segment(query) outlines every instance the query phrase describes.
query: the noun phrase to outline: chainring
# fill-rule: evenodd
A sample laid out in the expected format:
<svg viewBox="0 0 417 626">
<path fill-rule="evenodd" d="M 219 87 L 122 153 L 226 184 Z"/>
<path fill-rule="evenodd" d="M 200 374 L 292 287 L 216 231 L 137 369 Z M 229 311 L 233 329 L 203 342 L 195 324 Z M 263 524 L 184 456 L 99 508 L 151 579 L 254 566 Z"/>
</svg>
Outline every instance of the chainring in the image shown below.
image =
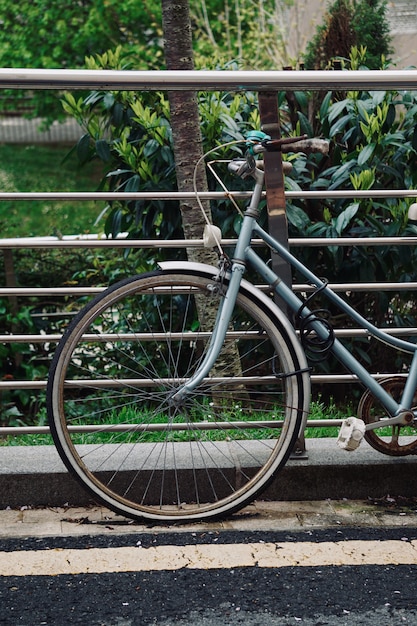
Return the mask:
<svg viewBox="0 0 417 626">
<path fill-rule="evenodd" d="M 387 455 L 394 456 L 404 456 L 413 454 L 417 454 L 417 426 L 416 422 L 411 425 L 396 425 L 384 426 L 383 421 L 389 416 L 381 404 L 368 389 L 361 398 L 358 408 L 358 417 L 368 424 L 381 421 L 381 428 L 366 431 L 365 436 L 365 440 L 375 449 Z M 405 378 L 397 376 L 393 376 L 382 380 L 380 384 L 397 402 L 401 397 L 405 384 Z M 413 400 L 414 405 L 411 410 L 416 413 L 417 407 L 417 392 Z"/>
</svg>

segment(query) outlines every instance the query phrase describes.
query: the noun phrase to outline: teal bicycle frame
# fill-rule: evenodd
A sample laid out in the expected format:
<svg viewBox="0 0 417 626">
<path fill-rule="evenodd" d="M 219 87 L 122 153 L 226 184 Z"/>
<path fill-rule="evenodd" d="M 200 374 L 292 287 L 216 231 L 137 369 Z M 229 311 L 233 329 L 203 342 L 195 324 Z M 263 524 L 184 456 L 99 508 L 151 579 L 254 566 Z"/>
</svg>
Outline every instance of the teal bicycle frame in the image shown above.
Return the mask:
<svg viewBox="0 0 417 626">
<path fill-rule="evenodd" d="M 355 311 L 352 307 L 298 260 L 282 245 L 260 227 L 257 221 L 264 180 L 264 173 L 257 169 L 253 175 L 256 181 L 250 203 L 245 212 L 241 229 L 235 249 L 227 285 L 219 306 L 215 328 L 211 338 L 209 349 L 205 359 L 195 374 L 173 397 L 173 402 L 180 402 L 185 395 L 192 390 L 207 376 L 214 364 L 224 341 L 242 279 L 247 265 L 251 266 L 294 313 L 299 312 L 301 319 L 313 316 L 310 326 L 320 339 L 327 340 L 330 330 L 312 312 L 305 304 L 258 255 L 251 247 L 251 238 L 256 237 L 261 239 L 286 262 L 294 268 L 311 284 L 360 326 L 377 339 L 398 349 L 413 354 L 411 365 L 400 402 L 396 402 L 344 346 L 339 340 L 335 338 L 330 351 L 381 403 L 392 418 L 384 419 L 384 425 L 404 424 L 410 421 L 409 413 L 417 386 L 417 344 L 391 336 L 375 326 Z M 380 427 L 380 423 L 366 425 L 367 430 Z"/>
</svg>

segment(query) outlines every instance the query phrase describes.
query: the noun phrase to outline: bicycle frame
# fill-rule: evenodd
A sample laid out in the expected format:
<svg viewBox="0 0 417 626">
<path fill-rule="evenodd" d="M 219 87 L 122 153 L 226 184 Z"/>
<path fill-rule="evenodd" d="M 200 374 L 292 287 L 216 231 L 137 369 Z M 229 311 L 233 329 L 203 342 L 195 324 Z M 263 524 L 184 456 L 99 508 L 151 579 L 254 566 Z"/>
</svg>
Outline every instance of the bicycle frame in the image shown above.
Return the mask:
<svg viewBox="0 0 417 626">
<path fill-rule="evenodd" d="M 251 239 L 255 236 L 261 239 L 286 262 L 290 264 L 310 283 L 319 289 L 321 293 L 371 335 L 397 349 L 413 354 L 411 365 L 400 402 L 396 402 L 343 345 L 339 340 L 335 339 L 330 351 L 344 366 L 362 382 L 381 403 L 392 417 L 383 421 L 387 425 L 404 423 L 403 414 L 411 409 L 413 397 L 417 387 L 417 344 L 390 336 L 364 318 L 307 268 L 283 246 L 258 225 L 257 220 L 259 213 L 258 207 L 263 188 L 264 173 L 258 169 L 252 174 L 256 181 L 249 205 L 245 212 L 232 263 L 229 282 L 219 307 L 215 329 L 212 335 L 209 350 L 206 358 L 196 373 L 173 397 L 174 402 L 180 401 L 186 394 L 197 386 L 209 372 L 213 366 L 224 340 L 241 282 L 247 265 L 251 266 L 289 307 L 294 313 L 299 312 L 302 319 L 314 315 L 305 304 L 258 255 L 251 247 Z M 315 316 L 310 325 L 319 338 L 327 339 L 329 334 L 328 328 Z M 379 425 L 367 424 L 367 431 Z"/>
<path fill-rule="evenodd" d="M 333 302 L 362 328 L 378 339 L 394 347 L 413 354 L 412 361 L 400 404 L 395 401 L 344 346 L 339 340 L 335 339 L 330 351 L 352 373 L 364 384 L 383 405 L 390 414 L 394 416 L 398 415 L 403 411 L 410 410 L 417 385 L 417 345 L 388 335 L 364 318 L 294 257 L 288 250 L 272 238 L 256 224 L 254 228 L 254 234 L 263 239 L 277 253 L 301 273 L 312 284 L 321 289 L 320 293 Z M 295 314 L 302 306 L 301 317 L 306 318 L 312 313 L 293 292 L 264 262 L 252 249 L 248 248 L 245 253 L 245 257 L 253 268 L 272 286 L 277 295 L 281 297 Z M 316 318 L 312 323 L 312 327 L 319 337 L 326 339 L 328 335 L 328 329 L 324 327 L 320 319 Z M 385 424 L 402 422 L 394 418 L 393 420 L 386 420 Z"/>
</svg>

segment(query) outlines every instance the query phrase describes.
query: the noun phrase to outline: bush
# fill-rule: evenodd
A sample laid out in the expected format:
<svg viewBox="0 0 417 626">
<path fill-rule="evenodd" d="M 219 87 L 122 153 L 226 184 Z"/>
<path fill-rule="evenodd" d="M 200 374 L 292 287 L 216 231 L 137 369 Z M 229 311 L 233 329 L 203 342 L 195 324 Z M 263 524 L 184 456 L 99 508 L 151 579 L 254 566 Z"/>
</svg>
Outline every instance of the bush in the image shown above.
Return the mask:
<svg viewBox="0 0 417 626">
<path fill-rule="evenodd" d="M 291 178 L 287 178 L 287 187 L 294 189 L 399 189 L 415 187 L 417 182 L 414 162 L 417 145 L 417 99 L 412 92 L 351 92 L 343 94 L 330 92 L 324 96 L 315 120 L 310 119 L 311 95 L 304 93 L 280 94 L 282 134 L 319 134 L 331 140 L 332 146 L 328 159 L 316 154 L 310 157 L 289 155 L 295 166 Z M 87 130 L 77 147 L 81 160 L 100 158 L 109 164 L 109 172 L 103 184 L 112 190 L 137 191 L 176 190 L 167 101 L 163 93 L 94 92 L 85 100 L 76 100 L 71 94 L 67 95 L 64 106 Z M 415 227 L 407 224 L 408 200 L 391 199 L 378 200 L 288 202 L 288 215 L 291 236 L 319 236 L 324 237 L 394 235 L 415 232 Z M 317 258 L 306 250 L 307 260 L 317 272 L 328 274 L 331 280 L 346 282 L 350 280 L 379 280 L 392 276 L 414 276 L 412 253 L 403 249 L 375 250 L 365 265 L 361 249 L 347 250 L 335 245 Z M 256 97 L 250 93 L 236 95 L 213 92 L 198 94 L 205 151 L 228 140 L 242 140 L 246 131 L 260 126 Z M 127 230 L 130 237 L 170 238 L 182 236 L 179 211 L 175 202 L 147 201 L 112 202 L 107 209 L 105 232 L 113 235 Z M 235 234 L 239 227 L 239 220 L 229 202 L 225 201 L 213 205 L 213 214 L 226 236 Z M 365 65 L 366 51 L 353 48 L 350 60 L 351 68 Z M 229 157 L 233 149 L 239 153 L 241 147 L 235 146 L 217 152 L 219 157 Z M 237 179 L 230 180 L 226 169 L 220 174 L 227 184 L 236 188 Z M 90 67 L 100 67 L 109 60 L 101 58 L 90 61 Z M 211 188 L 217 188 L 217 181 L 210 180 Z M 380 316 L 387 314 L 387 306 Z"/>
<path fill-rule="evenodd" d="M 417 149 L 417 98 L 414 92 L 397 91 L 387 92 L 352 91 L 345 93 L 324 93 L 315 119 L 311 115 L 312 94 L 301 93 L 279 94 L 282 135 L 307 133 L 310 137 L 318 133 L 332 141 L 329 157 L 288 155 L 294 164 L 294 172 L 285 182 L 290 189 L 333 190 L 341 189 L 364 190 L 417 188 L 415 161 Z M 167 101 L 164 93 L 94 92 L 84 99 L 66 95 L 64 106 L 86 129 L 76 149 L 81 162 L 98 159 L 106 163 L 108 173 L 102 183 L 102 189 L 129 191 L 174 191 L 176 187 Z M 410 200 L 393 198 L 374 200 L 356 199 L 301 201 L 288 202 L 289 234 L 294 237 L 356 237 L 417 235 L 417 228 L 406 221 Z M 300 257 L 318 276 L 326 276 L 330 282 L 416 281 L 416 250 L 400 246 L 352 247 L 331 246 L 320 251 L 306 247 L 298 251 Z M 199 93 L 205 151 L 228 140 L 242 140 L 247 131 L 260 126 L 256 97 L 253 93 L 233 94 Z M 105 233 L 113 235 L 126 230 L 130 237 L 151 238 L 181 238 L 182 232 L 177 201 L 131 201 L 110 203 L 105 213 Z M 378 324 L 402 326 L 417 323 L 417 312 L 413 294 L 407 293 L 360 292 L 346 296 L 357 311 Z M 121 262 L 93 253 L 72 278 L 80 281 L 109 282 L 120 278 L 124 271 L 131 272 L 132 266 L 121 267 Z M 384 346 L 375 347 L 366 339 L 351 347 L 366 365 L 376 361 L 379 371 L 392 370 L 393 356 Z M 228 201 L 213 204 L 213 215 L 226 237 L 235 234 L 239 228 L 239 217 Z M 153 265 L 155 250 L 126 259 L 139 272 Z M 4 309 L 1 314 L 6 328 L 18 321 L 27 330 L 31 324 L 23 310 L 21 320 L 13 320 L 9 310 Z M 352 69 L 366 64 L 365 52 L 353 48 L 350 61 Z M 241 147 L 237 145 L 217 150 L 217 156 L 229 158 L 231 153 L 240 154 Z M 24 361 L 34 368 L 42 360 L 32 348 Z M 221 176 L 229 187 L 235 189 L 240 182 L 223 170 Z M 330 311 L 339 326 L 346 326 L 347 322 L 330 306 Z M 397 353 L 394 361 L 398 372 L 404 367 L 404 356 Z M 112 60 L 107 56 L 89 62 L 93 68 Z M 17 364 L 13 354 L 3 356 L 3 363 Z M 319 366 L 338 371 L 337 363 Z M 219 183 L 211 178 L 210 187 L 215 190 Z M 317 307 L 323 306 L 318 296 Z"/>
<path fill-rule="evenodd" d="M 161 92 L 138 93 L 130 92 L 93 92 L 86 98 L 77 99 L 71 94 L 66 95 L 63 104 L 65 111 L 76 118 L 86 131 L 76 147 L 76 151 L 81 162 L 99 159 L 107 165 L 107 174 L 102 183 L 102 189 L 128 192 L 177 191 L 168 101 L 165 94 Z M 110 203 L 103 214 L 105 218 L 104 233 L 114 236 L 121 232 L 129 232 L 129 237 L 158 239 L 183 238 L 182 228 L 178 202 L 174 200 L 165 202 L 150 199 Z M 259 117 L 256 98 L 253 93 L 239 94 L 224 94 L 213 92 L 199 94 L 204 151 L 228 141 L 242 140 L 244 131 L 259 127 Z M 118 49 L 112 58 L 109 54 L 88 61 L 89 67 L 96 69 L 107 66 L 110 61 L 114 68 L 120 62 Z M 217 183 L 211 181 L 212 188 Z M 219 149 L 218 156 L 223 154 Z"/>
<path fill-rule="evenodd" d="M 317 162 L 314 170 L 305 159 L 297 163 L 297 183 L 300 188 L 315 190 L 359 190 L 414 189 L 417 184 L 417 173 L 414 165 L 417 148 L 417 95 L 412 92 L 365 92 L 350 91 L 339 101 L 340 94 L 329 93 L 323 98 L 316 123 L 323 135 L 331 140 L 331 150 L 328 159 Z M 334 238 L 340 237 L 417 236 L 417 227 L 408 222 L 408 207 L 412 200 L 398 198 L 358 199 L 347 199 L 291 203 L 297 219 L 290 221 L 291 236 Z M 347 247 L 331 246 L 319 251 L 307 248 L 297 251 L 304 262 L 317 274 L 337 283 L 360 282 L 384 282 L 415 281 L 417 277 L 417 251 L 413 248 L 393 245 L 361 247 L 352 245 Z M 355 310 L 378 325 L 387 326 L 417 325 L 417 309 L 414 293 L 370 292 L 355 292 L 346 296 Z M 367 366 L 377 362 L 379 371 L 391 371 L 393 363 L 392 351 L 381 344 L 376 345 L 366 340 L 352 344 L 351 348 Z M 330 310 L 339 327 L 347 327 L 351 323 L 331 306 Z M 299 127 L 306 118 L 306 109 L 298 101 Z M 398 372 L 403 368 L 404 355 L 400 353 L 395 358 Z M 353 57 L 357 62 L 361 61 L 359 52 L 354 50 Z M 337 372 L 337 364 L 331 363 L 329 367 Z M 318 297 L 317 307 L 324 305 Z"/>
<path fill-rule="evenodd" d="M 389 32 L 389 25 L 385 15 L 386 11 L 386 0 L 334 0 L 324 17 L 324 23 L 317 28 L 316 33 L 307 46 L 304 61 L 306 69 L 330 69 L 334 60 L 341 60 L 348 61 L 352 47 L 361 47 L 367 49 L 367 68 L 372 69 L 381 69 L 381 59 L 387 58 L 392 54 L 391 39 Z"/>
</svg>

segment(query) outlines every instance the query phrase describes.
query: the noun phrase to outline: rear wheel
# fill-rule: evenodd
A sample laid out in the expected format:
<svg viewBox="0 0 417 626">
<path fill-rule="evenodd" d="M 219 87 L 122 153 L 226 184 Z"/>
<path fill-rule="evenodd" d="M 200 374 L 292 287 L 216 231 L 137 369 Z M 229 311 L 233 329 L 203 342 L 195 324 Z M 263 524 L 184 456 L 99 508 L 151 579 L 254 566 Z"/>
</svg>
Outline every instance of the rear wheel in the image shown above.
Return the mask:
<svg viewBox="0 0 417 626">
<path fill-rule="evenodd" d="M 287 460 L 299 431 L 303 413 L 303 380 L 292 337 L 264 305 L 245 289 L 239 293 L 225 342 L 210 376 L 179 404 L 172 400 L 174 393 L 194 372 L 204 358 L 221 296 L 214 280 L 200 274 L 163 271 L 135 277 L 118 283 L 101 294 L 76 316 L 59 345 L 51 367 L 47 393 L 50 424 L 56 446 L 67 467 L 97 500 L 125 516 L 169 521 L 199 519 L 222 516 L 242 507 L 260 493 Z"/>
</svg>

